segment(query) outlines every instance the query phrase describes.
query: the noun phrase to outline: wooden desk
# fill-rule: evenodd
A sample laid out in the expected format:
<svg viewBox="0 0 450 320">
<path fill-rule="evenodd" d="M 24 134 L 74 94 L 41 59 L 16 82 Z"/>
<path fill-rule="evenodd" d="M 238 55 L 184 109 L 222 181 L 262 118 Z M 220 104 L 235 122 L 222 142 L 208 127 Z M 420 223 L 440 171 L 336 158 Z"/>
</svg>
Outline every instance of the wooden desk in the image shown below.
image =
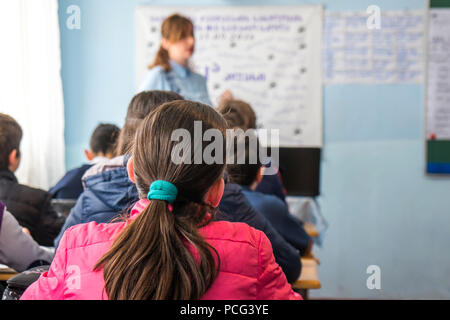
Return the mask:
<svg viewBox="0 0 450 320">
<path fill-rule="evenodd" d="M 298 280 L 293 283 L 292 286 L 295 289 L 320 289 L 321 285 L 318 272 L 318 266 L 317 262 L 313 259 L 305 258 L 301 258 L 302 266 L 302 271 L 300 276 Z"/>
<path fill-rule="evenodd" d="M 302 266 L 302 270 L 299 279 L 292 284 L 292 288 L 297 291 L 301 293 L 304 299 L 308 299 L 308 294 L 307 290 L 312 289 L 321 289 L 321 283 L 319 278 L 318 269 L 318 265 L 315 259 L 301 257 Z"/>
<path fill-rule="evenodd" d="M 0 281 L 6 281 L 18 274 L 16 271 L 10 268 L 5 267 L 1 267 L 3 268 L 0 268 Z"/>
<path fill-rule="evenodd" d="M 308 235 L 313 238 L 319 236 L 319 234 L 315 226 L 316 225 L 314 225 L 310 223 L 304 223 L 303 227 Z"/>
</svg>

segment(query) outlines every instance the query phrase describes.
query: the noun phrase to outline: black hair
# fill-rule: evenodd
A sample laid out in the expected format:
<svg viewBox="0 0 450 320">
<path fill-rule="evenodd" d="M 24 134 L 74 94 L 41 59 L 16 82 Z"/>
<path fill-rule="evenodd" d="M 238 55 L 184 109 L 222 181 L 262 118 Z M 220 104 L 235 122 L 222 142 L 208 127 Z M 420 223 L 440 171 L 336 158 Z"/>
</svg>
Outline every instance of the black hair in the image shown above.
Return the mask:
<svg viewBox="0 0 450 320">
<path fill-rule="evenodd" d="M 231 162 L 227 162 L 226 170 L 227 170 L 229 181 L 244 186 L 251 186 L 256 179 L 259 171 L 263 164 L 260 158 L 259 152 L 261 147 L 258 138 L 252 134 L 249 136 L 243 133 L 233 137 L 234 141 L 233 145 L 234 147 L 234 157 Z M 242 150 L 246 153 L 241 154 Z"/>
<path fill-rule="evenodd" d="M 116 125 L 110 124 L 106 124 L 100 123 L 95 129 L 91 137 L 90 142 L 90 147 L 92 152 L 97 154 L 101 152 L 105 155 L 110 154 L 114 155 L 117 141 L 120 133 L 120 129 Z"/>
</svg>

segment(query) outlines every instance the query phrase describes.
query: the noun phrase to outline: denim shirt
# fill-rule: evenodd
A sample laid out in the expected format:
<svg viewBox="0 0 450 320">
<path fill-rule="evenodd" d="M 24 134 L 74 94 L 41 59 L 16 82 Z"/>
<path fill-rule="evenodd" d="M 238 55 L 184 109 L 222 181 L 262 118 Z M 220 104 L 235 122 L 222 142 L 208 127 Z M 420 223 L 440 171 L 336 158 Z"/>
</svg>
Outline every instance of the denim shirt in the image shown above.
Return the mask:
<svg viewBox="0 0 450 320">
<path fill-rule="evenodd" d="M 157 66 L 148 71 L 141 84 L 139 87 L 138 92 L 153 90 L 173 91 L 179 94 L 185 99 L 199 102 L 210 105 L 212 105 L 208 94 L 206 78 L 199 74 L 194 72 L 187 68 L 171 60 L 169 60 L 172 69 L 167 72 L 160 66 Z"/>
</svg>

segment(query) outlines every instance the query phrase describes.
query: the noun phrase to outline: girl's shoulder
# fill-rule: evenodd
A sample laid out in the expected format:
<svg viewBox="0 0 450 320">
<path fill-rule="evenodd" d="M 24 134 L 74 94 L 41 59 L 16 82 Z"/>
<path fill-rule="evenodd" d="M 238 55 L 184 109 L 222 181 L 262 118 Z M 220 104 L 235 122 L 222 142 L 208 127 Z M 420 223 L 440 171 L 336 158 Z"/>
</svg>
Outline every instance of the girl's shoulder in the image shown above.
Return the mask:
<svg viewBox="0 0 450 320">
<path fill-rule="evenodd" d="M 149 69 L 147 73 L 150 74 L 161 74 L 165 73 L 165 71 L 162 66 L 158 65 L 156 66 L 155 66 L 150 69 Z"/>
<path fill-rule="evenodd" d="M 110 223 L 98 223 L 94 221 L 92 222 L 76 225 L 66 230 L 64 234 L 63 238 L 65 238 L 64 244 L 67 249 L 74 249 L 82 247 L 87 247 L 89 246 L 107 242 L 112 242 L 120 231 L 122 231 L 127 224 L 126 220 L 125 222 Z"/>
<path fill-rule="evenodd" d="M 138 92 L 149 90 L 167 90 L 166 77 L 166 73 L 164 69 L 160 66 L 156 66 L 149 70 L 148 70 L 143 79 L 138 89 Z"/>
<path fill-rule="evenodd" d="M 167 73 L 162 67 L 158 65 L 148 70 L 145 76 L 145 80 L 147 81 L 151 81 L 160 80 L 164 78 Z"/>
<path fill-rule="evenodd" d="M 200 230 L 201 234 L 205 239 L 216 251 L 220 258 L 220 270 L 222 275 L 229 275 L 233 278 L 240 275 L 245 277 L 245 279 L 254 279 L 250 282 L 255 283 L 255 281 L 270 282 L 260 278 L 263 273 L 270 273 L 275 278 L 281 277 L 281 281 L 286 283 L 286 279 L 280 267 L 276 264 L 272 248 L 270 242 L 263 232 L 255 229 L 244 223 L 220 221 L 211 223 Z"/>
<path fill-rule="evenodd" d="M 210 223 L 206 226 L 200 229 L 200 232 L 207 241 L 211 241 L 230 242 L 241 245 L 245 245 L 249 246 L 253 248 L 259 249 L 261 241 L 262 232 L 251 227 L 248 224 L 237 222 L 219 221 L 215 221 Z"/>
</svg>

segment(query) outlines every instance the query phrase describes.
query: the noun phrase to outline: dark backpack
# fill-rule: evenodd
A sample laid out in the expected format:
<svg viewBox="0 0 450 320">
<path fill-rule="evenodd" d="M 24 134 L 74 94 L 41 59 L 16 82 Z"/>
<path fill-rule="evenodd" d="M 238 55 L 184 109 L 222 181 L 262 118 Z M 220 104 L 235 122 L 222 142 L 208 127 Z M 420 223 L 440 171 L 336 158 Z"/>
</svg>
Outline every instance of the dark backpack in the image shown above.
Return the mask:
<svg viewBox="0 0 450 320">
<path fill-rule="evenodd" d="M 41 274 L 49 270 L 50 265 L 46 265 L 42 266 L 35 267 L 20 273 L 7 281 L 7 288 L 4 290 L 2 300 L 19 300 L 22 295 L 29 286 L 36 281 L 37 281 Z"/>
</svg>

